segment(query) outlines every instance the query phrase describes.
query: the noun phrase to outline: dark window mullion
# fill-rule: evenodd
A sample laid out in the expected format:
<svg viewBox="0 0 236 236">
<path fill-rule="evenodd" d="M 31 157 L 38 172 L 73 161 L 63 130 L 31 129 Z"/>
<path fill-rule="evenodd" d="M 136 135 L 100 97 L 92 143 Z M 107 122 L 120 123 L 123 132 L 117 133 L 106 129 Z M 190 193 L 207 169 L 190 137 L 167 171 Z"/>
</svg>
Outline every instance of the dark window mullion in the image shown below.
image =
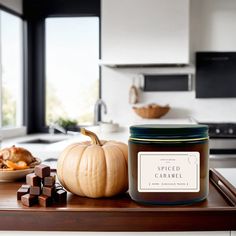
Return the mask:
<svg viewBox="0 0 236 236">
<path fill-rule="evenodd" d="M 81 1 L 73 0 L 60 1 L 56 0 L 49 0 L 45 1 L 39 0 L 23 0 L 23 7 L 24 17 L 27 22 L 27 52 L 26 54 L 27 66 L 25 74 L 27 75 L 27 81 L 25 85 L 26 95 L 25 94 L 26 105 L 25 103 L 24 121 L 28 128 L 28 133 L 45 132 L 49 132 L 45 124 L 45 69 L 45 19 L 50 16 L 64 17 L 67 16 L 100 16 L 100 0 L 85 0 Z"/>
</svg>

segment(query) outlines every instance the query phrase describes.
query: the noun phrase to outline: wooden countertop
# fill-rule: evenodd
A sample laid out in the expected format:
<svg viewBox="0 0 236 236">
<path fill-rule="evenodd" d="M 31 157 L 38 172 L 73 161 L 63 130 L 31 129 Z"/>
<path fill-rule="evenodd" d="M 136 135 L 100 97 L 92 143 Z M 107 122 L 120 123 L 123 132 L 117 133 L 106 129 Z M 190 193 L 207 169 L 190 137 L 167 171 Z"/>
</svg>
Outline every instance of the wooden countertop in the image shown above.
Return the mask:
<svg viewBox="0 0 236 236">
<path fill-rule="evenodd" d="M 183 206 L 158 206 L 138 204 L 131 200 L 128 194 L 121 195 L 114 198 L 104 199 L 92 199 L 79 197 L 69 193 L 66 205 L 56 205 L 46 208 L 38 206 L 30 207 L 23 206 L 20 201 L 16 201 L 16 191 L 21 186 L 21 182 L 14 183 L 0 183 L 0 230 L 14 230 L 71 231 L 182 231 L 205 230 L 236 230 L 236 207 L 231 204 L 211 182 L 210 185 L 210 192 L 207 200 L 193 205 Z"/>
</svg>

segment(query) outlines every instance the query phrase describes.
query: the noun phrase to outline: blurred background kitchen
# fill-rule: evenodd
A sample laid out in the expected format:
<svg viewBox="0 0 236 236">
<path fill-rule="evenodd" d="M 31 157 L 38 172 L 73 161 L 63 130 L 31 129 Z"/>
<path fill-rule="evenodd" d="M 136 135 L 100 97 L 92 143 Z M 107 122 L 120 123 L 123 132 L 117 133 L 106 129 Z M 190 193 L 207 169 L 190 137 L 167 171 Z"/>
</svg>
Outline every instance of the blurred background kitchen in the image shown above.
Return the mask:
<svg viewBox="0 0 236 236">
<path fill-rule="evenodd" d="M 232 0 L 124 0 L 88 0 L 0 0 L 0 53 L 1 69 L 0 78 L 1 94 L 0 115 L 2 146 L 18 143 L 31 149 L 43 159 L 56 158 L 58 153 L 69 141 L 79 138 L 76 132 L 78 126 L 87 126 L 99 133 L 102 137 L 127 141 L 129 136 L 128 127 L 133 124 L 150 123 L 207 123 L 210 128 L 211 167 L 236 167 L 236 2 Z M 75 136 L 55 134 L 66 132 Z"/>
</svg>

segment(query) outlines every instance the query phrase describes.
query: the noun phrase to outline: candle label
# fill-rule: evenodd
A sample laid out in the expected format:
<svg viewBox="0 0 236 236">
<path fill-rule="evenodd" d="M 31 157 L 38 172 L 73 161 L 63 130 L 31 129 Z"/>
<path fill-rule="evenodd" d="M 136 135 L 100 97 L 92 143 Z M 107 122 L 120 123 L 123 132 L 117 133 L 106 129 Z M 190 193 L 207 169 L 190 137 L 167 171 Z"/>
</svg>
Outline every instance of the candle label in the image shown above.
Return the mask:
<svg viewBox="0 0 236 236">
<path fill-rule="evenodd" d="M 200 152 L 138 152 L 138 191 L 141 192 L 200 192 Z"/>
</svg>

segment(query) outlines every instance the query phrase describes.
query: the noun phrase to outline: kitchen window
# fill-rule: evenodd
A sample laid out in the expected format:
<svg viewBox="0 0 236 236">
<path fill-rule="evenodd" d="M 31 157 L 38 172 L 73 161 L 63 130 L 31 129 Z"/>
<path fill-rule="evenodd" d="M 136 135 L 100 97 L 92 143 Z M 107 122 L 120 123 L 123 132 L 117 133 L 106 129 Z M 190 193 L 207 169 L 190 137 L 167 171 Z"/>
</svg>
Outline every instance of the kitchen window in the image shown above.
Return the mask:
<svg viewBox="0 0 236 236">
<path fill-rule="evenodd" d="M 52 18 L 47 18 L 45 23 L 46 45 L 46 84 L 46 94 L 45 105 L 46 109 L 45 116 L 46 124 L 49 125 L 50 123 L 58 121 L 58 119 L 76 120 L 79 125 L 91 125 L 94 117 L 94 105 L 99 96 L 99 67 L 98 63 L 99 55 L 99 17 L 54 17 Z"/>
<path fill-rule="evenodd" d="M 0 76 L 0 94 L 1 98 L 0 107 L 0 128 L 14 128 L 18 126 L 22 126 L 23 118 L 23 103 L 22 99 L 23 95 L 23 55 L 22 51 L 23 39 L 22 41 L 23 33 L 23 22 L 21 18 L 17 16 L 7 12 L 0 10 Z"/>
</svg>

